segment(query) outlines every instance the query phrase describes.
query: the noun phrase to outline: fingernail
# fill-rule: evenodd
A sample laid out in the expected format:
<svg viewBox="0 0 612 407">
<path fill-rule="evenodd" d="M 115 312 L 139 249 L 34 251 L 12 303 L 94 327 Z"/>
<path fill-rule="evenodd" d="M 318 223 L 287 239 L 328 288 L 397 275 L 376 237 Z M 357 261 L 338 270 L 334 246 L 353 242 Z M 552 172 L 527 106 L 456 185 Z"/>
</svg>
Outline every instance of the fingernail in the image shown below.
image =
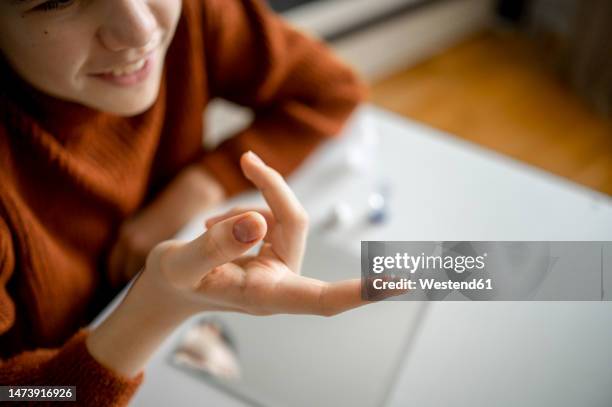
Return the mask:
<svg viewBox="0 0 612 407">
<path fill-rule="evenodd" d="M 251 216 L 246 216 L 235 223 L 233 227 L 233 234 L 235 238 L 239 241 L 243 243 L 251 243 L 259 239 L 261 233 L 260 231 L 261 227 L 259 223 Z"/>
<path fill-rule="evenodd" d="M 248 154 L 250 159 L 251 159 L 255 162 L 259 164 L 265 165 L 265 164 L 261 158 L 256 154 L 252 151 L 249 151 Z"/>
</svg>

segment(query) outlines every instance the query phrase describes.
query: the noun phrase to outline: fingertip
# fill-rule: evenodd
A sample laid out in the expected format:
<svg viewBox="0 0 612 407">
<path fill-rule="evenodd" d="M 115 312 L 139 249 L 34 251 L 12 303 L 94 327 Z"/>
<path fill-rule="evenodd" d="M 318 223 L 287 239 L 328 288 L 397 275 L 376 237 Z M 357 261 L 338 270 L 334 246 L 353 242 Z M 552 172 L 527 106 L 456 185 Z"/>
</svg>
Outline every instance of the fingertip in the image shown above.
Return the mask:
<svg viewBox="0 0 612 407">
<path fill-rule="evenodd" d="M 267 223 L 265 218 L 262 214 L 257 211 L 252 210 L 247 212 L 246 211 L 246 215 L 251 216 L 265 228 L 267 227 Z"/>
<path fill-rule="evenodd" d="M 248 179 L 252 178 L 250 177 L 249 164 L 248 152 L 242 155 L 240 159 L 240 166 L 242 170 L 243 173 L 247 179 Z"/>
<path fill-rule="evenodd" d="M 256 211 L 250 211 L 242 215 L 241 215 L 239 219 L 234 222 L 232 231 L 235 239 L 242 243 L 252 244 L 253 243 L 263 239 L 267 232 L 267 223 L 264 217 Z"/>
<path fill-rule="evenodd" d="M 247 160 L 255 164 L 260 165 L 265 165 L 264 161 L 255 153 L 251 150 L 249 150 L 242 156 Z"/>
<path fill-rule="evenodd" d="M 260 166 L 264 166 L 266 165 L 262 159 L 256 154 L 253 151 L 249 150 L 242 155 L 240 160 L 240 164 L 243 171 L 248 179 L 250 176 L 250 171 L 254 168 Z"/>
</svg>

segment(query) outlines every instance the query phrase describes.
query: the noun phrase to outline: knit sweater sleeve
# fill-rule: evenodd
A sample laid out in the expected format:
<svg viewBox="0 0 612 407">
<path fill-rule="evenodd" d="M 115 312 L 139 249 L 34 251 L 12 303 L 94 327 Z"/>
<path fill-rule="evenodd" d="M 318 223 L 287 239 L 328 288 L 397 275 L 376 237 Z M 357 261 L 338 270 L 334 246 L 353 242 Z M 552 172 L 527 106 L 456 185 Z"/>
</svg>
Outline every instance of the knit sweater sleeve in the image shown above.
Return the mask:
<svg viewBox="0 0 612 407">
<path fill-rule="evenodd" d="M 241 174 L 238 163 L 241 153 L 251 149 L 261 156 L 265 161 L 284 175 L 293 171 L 320 142 L 331 136 L 338 134 L 347 118 L 366 94 L 365 88 L 354 73 L 334 56 L 323 44 L 291 27 L 258 0 L 198 0 L 203 2 L 204 42 L 209 82 L 213 97 L 218 97 L 251 108 L 256 116 L 252 125 L 229 139 L 203 157 L 202 164 L 215 175 L 230 196 L 247 188 L 250 184 Z"/>
<path fill-rule="evenodd" d="M 53 349 L 45 348 L 19 353 L 5 360 L 0 360 L 0 385 L 7 385 L 76 386 L 77 405 L 114 406 L 125 406 L 143 379 L 143 372 L 131 379 L 121 377 L 97 362 L 88 351 L 85 344 L 88 332 L 85 328 L 72 336 L 62 347 Z M 14 270 L 15 260 L 11 236 L 4 220 L 0 216 L 0 335 L 5 334 L 15 322 L 15 306 L 6 289 L 6 285 Z"/>
</svg>

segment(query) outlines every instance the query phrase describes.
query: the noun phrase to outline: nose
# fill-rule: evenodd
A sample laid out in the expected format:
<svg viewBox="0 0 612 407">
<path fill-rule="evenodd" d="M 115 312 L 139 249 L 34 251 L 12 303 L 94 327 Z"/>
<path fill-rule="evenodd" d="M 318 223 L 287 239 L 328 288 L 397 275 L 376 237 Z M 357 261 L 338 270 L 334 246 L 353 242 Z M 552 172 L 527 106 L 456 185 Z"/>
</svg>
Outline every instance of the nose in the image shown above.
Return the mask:
<svg viewBox="0 0 612 407">
<path fill-rule="evenodd" d="M 108 10 L 105 20 L 99 29 L 98 35 L 104 47 L 112 51 L 121 51 L 127 49 L 144 47 L 151 42 L 157 27 L 157 22 L 155 17 L 149 8 L 146 0 L 115 0 L 105 2 Z"/>
</svg>

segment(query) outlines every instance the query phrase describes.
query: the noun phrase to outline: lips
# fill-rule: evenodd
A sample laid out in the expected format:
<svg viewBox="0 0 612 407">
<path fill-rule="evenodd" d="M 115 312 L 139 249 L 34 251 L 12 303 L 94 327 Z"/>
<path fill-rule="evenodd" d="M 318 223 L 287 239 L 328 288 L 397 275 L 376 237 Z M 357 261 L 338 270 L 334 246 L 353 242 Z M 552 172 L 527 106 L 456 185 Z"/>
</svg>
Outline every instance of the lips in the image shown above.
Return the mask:
<svg viewBox="0 0 612 407">
<path fill-rule="evenodd" d="M 154 64 L 154 53 L 150 53 L 150 54 L 136 61 L 121 65 L 118 65 L 104 71 L 90 75 L 91 76 L 117 86 L 133 86 L 145 80 L 151 72 Z"/>
<path fill-rule="evenodd" d="M 110 74 L 117 77 L 123 76 L 127 75 L 132 74 L 140 70 L 144 67 L 146 63 L 146 59 L 144 58 L 138 61 L 123 66 L 115 67 L 105 72 L 100 73 L 103 74 Z"/>
<path fill-rule="evenodd" d="M 125 87 L 135 85 L 147 79 L 153 70 L 158 58 L 162 56 L 161 48 L 164 43 L 164 35 L 162 31 L 156 31 L 150 40 L 147 45 L 138 50 L 142 57 L 138 59 L 115 64 L 98 70 L 94 70 L 89 76 L 106 82 L 113 85 Z"/>
</svg>

